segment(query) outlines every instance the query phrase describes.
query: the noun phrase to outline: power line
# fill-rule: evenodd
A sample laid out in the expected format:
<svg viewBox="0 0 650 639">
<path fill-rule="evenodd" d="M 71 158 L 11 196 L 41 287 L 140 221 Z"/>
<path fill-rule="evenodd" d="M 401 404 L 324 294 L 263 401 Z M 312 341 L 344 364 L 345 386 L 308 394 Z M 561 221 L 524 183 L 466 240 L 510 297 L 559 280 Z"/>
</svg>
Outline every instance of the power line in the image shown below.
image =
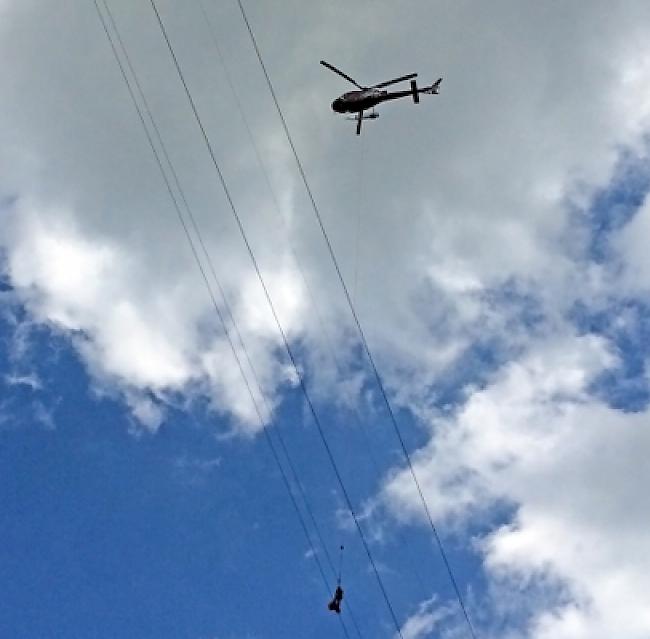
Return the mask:
<svg viewBox="0 0 650 639">
<path fill-rule="evenodd" d="M 258 165 L 264 176 L 267 187 L 270 193 L 274 211 L 287 236 L 287 241 L 293 258 L 306 290 L 330 356 L 340 377 L 344 375 L 344 367 L 337 355 L 308 279 L 298 253 L 291 243 L 290 234 L 266 165 L 263 160 L 245 110 L 243 102 L 239 95 L 218 40 L 217 30 L 205 6 L 205 0 L 199 0 L 199 5 L 227 83 L 231 92 L 255 154 Z M 360 221 L 364 200 L 364 178 L 365 144 L 363 136 L 360 140 L 360 150 L 359 161 L 361 177 L 359 181 L 359 197 L 356 220 L 353 300 L 355 296 L 358 269 Z M 279 437 L 281 448 L 285 451 L 294 480 L 305 501 L 305 507 L 316 531 L 317 536 L 325 552 L 325 556 L 333 575 L 337 577 L 333 561 L 308 503 L 301 483 L 297 478 L 283 438 Z M 362 435 L 366 451 L 376 476 L 380 475 L 379 463 L 374 453 L 371 438 L 367 427 L 360 415 L 359 409 L 355 405 L 353 412 L 354 420 Z M 347 604 L 346 609 L 349 613 L 356 630 L 360 632 L 350 600 L 350 595 L 346 595 Z M 415 565 L 413 571 L 420 587 L 423 591 L 427 590 L 419 570 Z M 402 537 L 398 530 L 397 537 Z"/>
<path fill-rule="evenodd" d="M 137 77 L 109 9 L 108 13 L 116 33 L 146 110 L 173 176 L 175 183 L 200 244 L 204 257 L 208 264 L 212 277 L 215 282 L 234 331 L 243 353 L 264 406 L 269 424 L 273 421 L 273 412 L 262 389 L 262 385 L 245 344 L 224 289 L 220 283 L 212 260 L 203 240 L 202 235 L 180 183 L 159 131 Z M 274 429 L 294 482 L 334 577 L 336 575 L 332 559 L 308 498 L 279 427 Z M 243 113 L 241 103 L 237 97 L 234 86 L 226 68 L 224 59 L 215 37 L 213 41 L 227 78 L 228 83 L 235 97 L 260 164 L 266 176 L 268 186 L 272 193 L 276 208 L 279 214 L 279 206 L 257 147 L 254 142 L 252 131 Z M 346 607 L 358 635 L 361 639 L 361 631 L 348 598 L 348 603 Z M 200 5 L 206 22 L 213 27 L 201 0 Z M 304 273 L 302 273 L 306 286 L 308 286 Z M 264 429 L 265 434 L 268 438 L 270 434 Z M 316 552 L 312 545 L 312 552 Z"/>
<path fill-rule="evenodd" d="M 255 154 L 256 159 L 271 197 L 275 213 L 287 236 L 287 241 L 294 261 L 303 282 L 331 357 L 339 374 L 343 374 L 343 366 L 337 356 L 327 328 L 319 310 L 318 305 L 298 253 L 294 248 L 290 239 L 286 221 L 281 212 L 281 208 L 266 165 L 263 159 L 244 108 L 243 102 L 239 95 L 218 41 L 217 30 L 206 9 L 204 0 L 199 0 L 199 6 L 204 20 L 208 27 L 210 37 L 242 121 Z M 313 524 L 331 570 L 336 577 L 336 573 L 332 559 L 307 501 L 301 482 L 298 480 L 283 439 L 278 432 L 281 447 L 285 452 L 296 484 L 304 499 L 307 512 Z M 379 475 L 379 466 L 372 451 L 368 432 L 355 407 L 354 415 L 366 443 L 366 449 L 372 461 L 375 472 Z M 358 240 L 360 224 L 360 210 L 363 203 L 363 180 L 362 178 L 359 197 L 360 201 L 357 217 L 356 233 L 355 286 L 358 267 Z M 348 595 L 346 609 L 349 613 L 356 630 L 360 632 Z M 360 164 L 363 165 L 364 157 L 362 140 Z M 417 573 L 418 582 L 423 586 L 422 577 Z"/>
<path fill-rule="evenodd" d="M 416 474 L 407 448 L 382 380 L 372 354 L 340 267 L 317 205 L 295 146 L 260 51 L 253 31 L 241 0 L 237 0 L 242 16 L 247 28 L 259 62 L 261 66 L 289 143 L 324 239 L 344 293 L 365 352 L 372 369 L 375 379 L 401 447 L 411 475 L 421 501 L 432 532 L 445 566 L 456 596 L 472 637 L 476 639 L 476 635 L 470 619 L 461 593 L 442 542 L 432 517 L 429 507 Z"/>
<path fill-rule="evenodd" d="M 272 184 L 267 167 L 257 144 L 243 105 L 231 76 L 216 35 L 216 30 L 213 23 L 204 7 L 204 0 L 199 0 L 199 4 L 205 20 L 208 25 L 211 37 L 226 79 L 234 98 L 243 123 L 244 123 L 249 139 L 254 150 L 257 161 L 262 172 L 273 203 L 273 207 L 277 217 L 285 231 L 292 256 L 303 283 L 311 304 L 313 308 L 321 331 L 327 344 L 329 352 L 339 373 L 343 373 L 343 366 L 337 357 L 332 341 L 316 301 L 316 297 L 311 287 L 304 267 L 298 253 L 294 248 L 289 237 L 290 233 L 286 221 L 282 215 L 278 197 Z"/>
<path fill-rule="evenodd" d="M 277 216 L 283 223 L 279 202 L 254 137 L 251 127 L 243 109 L 243 105 L 236 90 L 216 35 L 216 31 L 208 13 L 205 8 L 203 0 L 199 0 L 199 4 L 204 20 L 208 26 L 211 39 L 228 85 L 233 96 L 250 141 L 255 153 L 256 159 L 264 175 L 267 187 L 270 193 Z M 297 255 L 292 248 L 292 253 L 304 284 L 311 297 L 318 316 L 318 310 L 315 305 L 308 282 Z M 335 574 L 334 566 L 326 545 L 321 536 L 320 540 L 333 573 Z M 317 531 L 320 538 L 320 532 L 315 523 L 311 509 L 307 508 Z M 282 437 L 280 441 L 288 459 L 290 459 Z M 302 489 L 301 483 L 296 481 L 297 485 Z M 253 370 L 253 365 L 249 363 Z"/>
<path fill-rule="evenodd" d="M 348 494 L 326 438 L 319 419 L 285 332 L 279 319 L 264 279 L 245 231 L 224 177 L 190 91 L 154 0 L 149 0 L 166 43 L 196 120 L 204 139 L 208 151 L 236 222 L 272 314 L 279 331 L 286 350 L 298 380 L 300 388 L 305 398 L 336 476 L 343 495 L 354 521 L 374 572 L 379 586 L 389 610 L 398 635 L 402 637 L 400 626 L 380 575 Z"/>
<path fill-rule="evenodd" d="M 289 231 L 285 220 L 282 214 L 279 199 L 272 184 L 267 167 L 263 159 L 245 111 L 244 106 L 236 88 L 218 40 L 216 29 L 206 9 L 204 0 L 199 0 L 199 4 L 203 18 L 208 26 L 211 39 L 228 85 L 233 96 L 239 113 L 246 129 L 248 137 L 254 150 L 257 162 L 265 179 L 266 185 L 271 196 L 274 210 L 279 222 L 283 225 L 285 232 L 289 237 Z M 293 247 L 288 236 L 287 238 L 290 250 L 294 261 L 305 287 L 311 304 L 315 312 L 318 323 L 328 345 L 330 354 L 337 369 L 342 373 L 343 368 L 336 355 L 326 327 L 317 305 L 316 300 L 298 253 Z M 325 551 L 327 559 L 333 574 L 336 576 L 336 570 L 326 545 L 321 537 L 321 543 Z M 315 526 L 319 535 L 320 533 L 317 526 Z M 284 443 L 282 439 L 281 444 L 284 448 Z"/>
<path fill-rule="evenodd" d="M 220 321 L 258 417 L 273 457 L 280 471 L 282 479 L 318 567 L 326 589 L 329 595 L 331 589 L 312 541 L 308 529 L 294 495 L 289 481 L 249 383 L 219 307 L 199 257 L 159 154 L 145 121 L 143 114 L 118 53 L 112 36 L 97 0 L 93 0 L 96 10 L 118 66 L 140 120 L 180 222 L 190 245 L 193 255 Z M 203 249 L 210 262 L 213 276 L 238 335 L 243 349 L 250 364 L 246 348 L 229 306 L 222 287 L 213 268 L 176 172 L 136 74 L 114 18 L 106 0 L 101 0 L 117 38 L 120 46 L 143 103 L 175 182 Z M 344 635 L 349 639 L 349 635 L 343 619 L 339 617 Z M 268 409 L 267 404 L 257 377 L 254 372 L 260 393 Z M 301 486 L 295 470 L 291 463 L 296 483 Z M 286 447 L 285 453 L 290 461 Z M 357 625 L 357 633 L 361 636 Z"/>
</svg>

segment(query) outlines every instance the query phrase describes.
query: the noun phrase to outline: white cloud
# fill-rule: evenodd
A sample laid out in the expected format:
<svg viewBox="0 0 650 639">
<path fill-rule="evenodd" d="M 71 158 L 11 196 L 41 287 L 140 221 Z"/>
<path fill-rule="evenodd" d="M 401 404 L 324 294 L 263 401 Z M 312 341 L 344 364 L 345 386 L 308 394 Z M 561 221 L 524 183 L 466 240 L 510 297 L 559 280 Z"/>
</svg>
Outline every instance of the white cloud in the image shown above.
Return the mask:
<svg viewBox="0 0 650 639">
<path fill-rule="evenodd" d="M 35 372 L 31 372 L 28 374 L 20 375 L 22 374 L 12 373 L 5 375 L 4 382 L 10 386 L 21 385 L 25 385 L 35 391 L 43 389 L 43 383 Z"/>
<path fill-rule="evenodd" d="M 53 407 L 46 407 L 41 401 L 36 401 L 32 403 L 33 419 L 47 430 L 56 430 L 56 423 L 54 417 L 54 411 Z"/>
<path fill-rule="evenodd" d="M 70 334 L 91 371 L 102 385 L 117 386 L 138 421 L 151 430 L 156 430 L 165 415 L 161 407 L 141 392 L 149 389 L 164 403 L 166 392 L 183 391 L 192 396 L 201 391 L 213 399 L 215 407 L 231 411 L 243 427 L 254 432 L 260 425 L 222 329 L 211 316 L 207 297 L 195 272 L 169 273 L 163 286 L 147 254 L 127 253 L 113 240 L 101 236 L 85 237 L 75 225 L 70 212 L 61 210 L 43 210 L 31 202 L 18 202 L 12 212 L 5 230 L 12 248 L 8 255 L 8 272 L 13 285 L 33 317 Z M 247 320 L 240 323 L 255 363 L 265 362 L 260 376 L 272 399 L 275 386 L 269 381 L 277 368 L 265 344 L 278 342 L 270 333 L 268 319 L 257 308 L 265 309 L 252 299 L 253 285 L 248 285 L 242 294 L 241 309 L 233 309 Z M 279 302 L 278 309 L 285 317 L 296 310 L 292 280 L 280 273 L 269 277 L 270 285 L 288 292 L 285 300 Z M 249 339 L 251 334 L 257 335 L 257 341 Z"/>
<path fill-rule="evenodd" d="M 614 361 L 607 344 L 597 337 L 576 337 L 562 320 L 577 298 L 595 304 L 597 296 L 647 294 L 650 274 L 644 241 L 650 230 L 647 202 L 614 242 L 624 271 L 584 264 L 587 244 L 583 230 L 574 227 L 574 204 L 585 205 L 595 189 L 608 183 L 621 148 L 640 149 L 650 118 L 650 6 L 647 2 L 525 3 L 502 0 L 490 3 L 418 4 L 406 12 L 396 4 L 331 2 L 294 7 L 290 2 L 251 7 L 251 20 L 266 27 L 259 40 L 348 284 L 353 280 L 358 247 L 357 308 L 383 376 L 396 402 L 427 416 L 438 384 L 476 342 L 495 340 L 506 363 L 484 389 L 465 388 L 466 403 L 452 416 L 435 421 L 430 443 L 414 457 L 436 519 L 461 523 L 503 500 L 517 508 L 514 520 L 481 541 L 487 571 L 501 579 L 529 579 L 549 574 L 565 583 L 573 598 L 549 611 L 545 602 L 532 617 L 533 637 L 648 637 L 648 625 L 642 593 L 648 592 L 643 496 L 647 414 L 622 414 L 590 397 L 588 384 Z M 257 417 L 167 197 L 91 5 L 47 8 L 34 0 L 1 3 L 0 197 L 16 201 L 1 208 L 0 240 L 15 297 L 27 307 L 30 322 L 47 325 L 69 337 L 102 391 L 119 393 L 143 427 L 156 431 L 172 398 L 206 398 L 213 409 L 233 416 L 240 434 L 258 432 Z M 225 11 L 218 23 L 245 105 L 289 224 L 286 233 L 271 214 L 268 193 L 216 64 L 202 20 L 181 6 L 166 6 L 166 16 L 191 87 L 288 335 L 299 345 L 322 398 L 345 390 L 345 402 L 362 391 L 354 339 L 345 304 L 241 27 Z M 265 390 L 275 405 L 285 384 L 294 384 L 261 292 L 148 8 L 121 0 L 112 4 Z M 387 105 L 359 139 L 329 111 L 329 102 L 348 87 L 316 64 L 321 56 L 368 82 L 418 69 L 422 79 L 445 76 L 441 94 L 428 101 Z M 397 473 L 386 487 L 386 500 L 404 521 L 418 513 L 407 477 Z M 521 307 L 498 293 L 505 285 L 531 301 L 542 320 L 534 330 L 520 319 Z M 288 256 L 287 235 L 292 241 L 319 306 L 314 310 Z M 425 632 L 434 612 L 426 607 L 413 618 L 413 634 Z M 334 347 L 345 371 L 341 380 L 328 356 Z"/>
<path fill-rule="evenodd" d="M 84 332 L 91 339 L 80 339 L 80 346 L 89 360 L 96 360 L 107 374 L 128 379 L 137 385 L 147 384 L 155 388 L 181 384 L 191 375 L 181 349 L 170 339 L 178 323 L 174 317 L 173 292 L 166 296 L 159 290 L 150 301 L 151 315 L 147 317 L 139 303 L 138 296 L 147 292 L 137 287 L 138 264 L 109 243 L 82 237 L 77 229 L 65 223 L 65 213 L 58 211 L 39 211 L 31 204 L 16 209 L 12 231 L 13 249 L 9 256 L 9 273 L 13 284 L 21 293 L 31 312 L 42 321 L 49 321 L 63 329 Z"/>
<path fill-rule="evenodd" d="M 424 639 L 431 636 L 441 620 L 449 615 L 449 610 L 441 606 L 437 602 L 436 596 L 422 602 L 418 606 L 418 610 L 403 623 L 401 630 L 401 635 L 403 639 Z"/>
<path fill-rule="evenodd" d="M 180 479 L 184 482 L 191 485 L 199 485 L 205 482 L 211 473 L 213 473 L 221 464 L 221 458 L 217 457 L 206 459 L 196 458 L 185 454 L 174 460 L 174 468 Z"/>
<path fill-rule="evenodd" d="M 436 424 L 431 443 L 417 455 L 415 466 L 436 520 L 464 520 L 488 511 L 497 501 L 511 504 L 516 512 L 511 522 L 493 531 L 478 544 L 488 576 L 498 580 L 508 580 L 517 592 L 523 584 L 551 578 L 564 585 L 570 597 L 557 600 L 549 610 L 542 602 L 533 615 L 528 635 L 537 639 L 559 638 L 564 639 L 620 637 L 640 639 L 650 633 L 650 619 L 644 603 L 649 587 L 650 547 L 645 531 L 650 512 L 643 494 L 650 476 L 644 455 L 650 444 L 649 413 L 628 414 L 610 408 L 590 396 L 587 389 L 597 375 L 615 362 L 600 338 L 569 336 L 540 343 L 520 360 L 507 365 L 486 388 L 472 393 L 457 415 Z M 408 475 L 403 472 L 393 477 L 385 487 L 385 502 L 401 517 L 421 516 L 421 507 Z"/>
<path fill-rule="evenodd" d="M 125 399 L 138 423 L 150 432 L 156 432 L 163 422 L 165 417 L 165 412 L 164 407 L 157 403 L 150 397 L 143 394 L 128 390 L 125 394 Z"/>
<path fill-rule="evenodd" d="M 358 307 L 386 380 L 405 404 L 417 397 L 477 339 L 512 334 L 510 309 L 490 301 L 489 290 L 514 279 L 554 309 L 584 275 L 574 264 L 566 199 L 581 185 L 598 185 L 609 177 L 618 148 L 638 142 L 648 113 L 643 101 L 647 79 L 646 4 L 631 2 L 616 11 L 604 3 L 552 9 L 501 2 L 487 11 L 472 5 L 436 12 L 422 5 L 407 16 L 390 5 L 375 8 L 370 24 L 365 11 L 340 5 L 304 8 L 304 40 L 262 43 L 270 69 L 286 69 L 277 83 L 332 240 L 348 277 L 355 259 L 357 205 L 362 197 Z M 30 203 L 28 220 L 15 210 L 19 231 L 4 239 L 21 297 L 31 302 L 38 296 L 40 319 L 84 331 L 82 352 L 94 374 L 139 387 L 180 389 L 204 377 L 203 361 L 209 358 L 212 377 L 226 359 L 221 346 L 206 345 L 199 335 L 211 312 L 199 280 L 91 5 L 87 11 L 52 16 L 28 2 L 10 4 L 7 22 L 13 24 L 1 46 L 16 53 L 0 69 L 5 93 L 0 118 L 7 171 L 0 189 Z M 286 211 L 295 248 L 302 258 L 329 334 L 326 340 L 287 257 L 286 238 L 270 212 L 269 196 L 227 94 L 215 102 L 213 86 L 220 82 L 209 47 L 209 36 L 192 12 L 167 13 L 192 88 L 289 336 L 303 341 L 321 380 L 337 385 L 327 355 L 330 339 L 346 364 L 351 324 L 286 149 L 278 153 L 278 128 L 260 85 L 247 73 L 237 83 L 245 104 L 260 104 L 248 114 Z M 235 307 L 268 392 L 287 379 L 276 359 L 277 336 L 149 11 L 115 2 L 113 6 L 226 289 Z M 444 80 L 444 93 L 420 105 L 387 105 L 382 119 L 367 126 L 364 177 L 360 183 L 355 136 L 327 110 L 331 97 L 345 85 L 303 55 L 305 42 L 322 41 L 322 55 L 362 78 L 433 60 Z M 251 424 L 251 408 L 227 371 L 228 389 L 218 381 L 215 401 Z M 224 16 L 220 33 L 232 58 L 248 65 L 250 52 Z M 406 32 L 418 33 L 423 24 L 435 25 L 436 38 L 403 38 Z M 351 36 L 340 24 L 354 24 L 357 10 L 368 28 Z M 57 39 L 43 58 L 41 45 L 49 39 L 55 18 Z M 280 24 L 289 7 L 279 4 L 271 17 Z M 472 37 L 461 42 L 456 35 L 472 23 Z M 262 19 L 263 7 L 254 8 L 252 20 Z"/>
</svg>

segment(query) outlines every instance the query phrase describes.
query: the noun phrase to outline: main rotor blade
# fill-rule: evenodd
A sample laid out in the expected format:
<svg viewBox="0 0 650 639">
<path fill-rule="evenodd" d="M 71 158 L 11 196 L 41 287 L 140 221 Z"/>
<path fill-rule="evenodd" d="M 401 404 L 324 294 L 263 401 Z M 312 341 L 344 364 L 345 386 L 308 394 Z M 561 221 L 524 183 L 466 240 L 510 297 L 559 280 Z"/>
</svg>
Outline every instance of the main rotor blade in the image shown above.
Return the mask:
<svg viewBox="0 0 650 639">
<path fill-rule="evenodd" d="M 413 73 L 395 79 L 377 84 L 372 86 L 371 88 L 381 88 L 392 84 L 411 79 L 417 77 L 418 73 Z"/>
<path fill-rule="evenodd" d="M 346 79 L 360 89 L 364 89 L 358 83 L 349 76 L 338 69 L 332 65 L 321 59 L 320 63 L 324 66 Z"/>
</svg>

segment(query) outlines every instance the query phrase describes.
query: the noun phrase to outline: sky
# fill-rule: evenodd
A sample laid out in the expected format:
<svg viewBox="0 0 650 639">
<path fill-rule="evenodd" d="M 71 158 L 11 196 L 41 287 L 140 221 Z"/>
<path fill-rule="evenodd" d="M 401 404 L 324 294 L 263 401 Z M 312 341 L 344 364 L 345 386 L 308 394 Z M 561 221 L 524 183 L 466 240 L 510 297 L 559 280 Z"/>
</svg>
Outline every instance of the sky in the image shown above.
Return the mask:
<svg viewBox="0 0 650 639">
<path fill-rule="evenodd" d="M 496 639 L 647 639 L 650 635 L 650 558 L 647 452 L 650 448 L 650 195 L 650 4 L 640 1 L 574 3 L 466 2 L 243 2 L 312 194 L 382 383 L 377 382 L 237 2 L 154 0 L 209 142 L 207 147 L 149 0 L 100 0 L 99 6 L 145 122 L 140 120 L 93 1 L 57 3 L 0 0 L 0 519 L 0 635 L 21 638 L 256 639 L 279 637 L 471 638 Z M 421 87 L 443 77 L 439 95 L 384 104 L 356 137 L 353 123 L 332 112 L 329 104 L 352 86 L 319 64 L 323 58 L 366 85 L 417 71 Z M 340 618 L 327 610 L 340 565 L 345 594 Z M 443 558 L 413 479 L 415 474 L 445 554 Z M 395 424 L 413 466 L 407 466 Z"/>
</svg>

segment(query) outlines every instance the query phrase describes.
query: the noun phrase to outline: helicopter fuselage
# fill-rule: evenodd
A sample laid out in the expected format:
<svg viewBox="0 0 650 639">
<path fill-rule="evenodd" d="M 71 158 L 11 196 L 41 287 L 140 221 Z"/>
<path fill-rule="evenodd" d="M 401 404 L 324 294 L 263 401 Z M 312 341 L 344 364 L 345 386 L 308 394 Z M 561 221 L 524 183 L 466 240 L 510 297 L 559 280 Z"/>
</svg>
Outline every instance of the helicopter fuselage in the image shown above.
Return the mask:
<svg viewBox="0 0 650 639">
<path fill-rule="evenodd" d="M 420 89 L 414 86 L 409 90 L 391 92 L 374 88 L 347 92 L 336 99 L 331 105 L 333 110 L 338 113 L 360 113 L 375 106 L 380 103 L 387 101 L 409 96 L 417 96 L 417 94 L 434 92 L 432 87 L 428 87 Z"/>
<path fill-rule="evenodd" d="M 332 104 L 332 109 L 338 113 L 357 113 L 371 108 L 383 101 L 388 95 L 388 91 L 371 88 L 368 89 L 346 92 L 335 100 Z"/>
</svg>

